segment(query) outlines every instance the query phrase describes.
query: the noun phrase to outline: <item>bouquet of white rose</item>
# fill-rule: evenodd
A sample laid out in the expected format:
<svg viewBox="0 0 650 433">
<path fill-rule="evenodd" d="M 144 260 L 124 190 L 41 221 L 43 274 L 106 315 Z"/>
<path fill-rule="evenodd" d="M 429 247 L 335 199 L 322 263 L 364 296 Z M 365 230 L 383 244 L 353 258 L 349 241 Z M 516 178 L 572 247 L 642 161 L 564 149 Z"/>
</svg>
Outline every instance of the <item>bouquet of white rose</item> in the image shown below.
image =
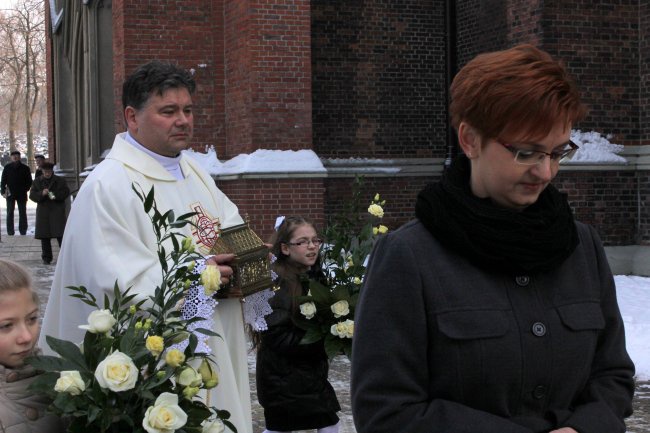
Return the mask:
<svg viewBox="0 0 650 433">
<path fill-rule="evenodd" d="M 48 345 L 61 357 L 39 356 L 27 359 L 31 365 L 46 372 L 32 384 L 32 390 L 50 396 L 53 400 L 51 410 L 69 422 L 68 431 L 72 433 L 102 432 L 167 433 L 220 433 L 228 426 L 234 432 L 235 428 L 228 420 L 230 413 L 210 406 L 197 395 L 201 389 L 211 389 L 218 385 L 219 380 L 212 356 L 197 350 L 198 340 L 197 334 L 218 335 L 209 330 L 195 327 L 200 318 L 184 320 L 179 308 L 188 289 L 201 283 L 207 293 L 218 290 L 220 279 L 217 268 L 209 265 L 202 273 L 195 272 L 195 261 L 201 258 L 194 250 L 193 240 L 173 230 L 191 223 L 191 213 L 176 218 L 171 210 L 161 215 L 156 206 L 153 187 L 146 195 L 134 187 L 135 192 L 143 202 L 144 210 L 150 217 L 158 243 L 158 254 L 163 272 L 161 282 L 150 299 L 136 302 L 130 288 L 122 292 L 116 283 L 112 302 L 106 297 L 101 308 L 92 294 L 84 287 L 69 287 L 73 292 L 72 296 L 96 309 L 89 316 L 84 339 L 80 346 L 68 341 L 47 337 Z M 165 245 L 174 247 L 166 252 Z"/>
<path fill-rule="evenodd" d="M 323 339 L 326 352 L 330 358 L 342 353 L 350 359 L 354 325 L 354 312 L 366 270 L 367 261 L 378 235 L 386 233 L 388 229 L 385 225 L 379 224 L 384 215 L 385 201 L 377 193 L 371 201 L 365 218 L 361 218 L 361 178 L 356 178 L 352 199 L 348 204 L 346 210 L 332 221 L 324 231 L 328 242 L 321 251 L 321 257 L 326 283 L 322 284 L 315 280 L 309 280 L 309 295 L 296 298 L 300 303 L 300 316 L 294 319 L 295 323 L 307 332 L 300 343 L 307 344 Z"/>
</svg>

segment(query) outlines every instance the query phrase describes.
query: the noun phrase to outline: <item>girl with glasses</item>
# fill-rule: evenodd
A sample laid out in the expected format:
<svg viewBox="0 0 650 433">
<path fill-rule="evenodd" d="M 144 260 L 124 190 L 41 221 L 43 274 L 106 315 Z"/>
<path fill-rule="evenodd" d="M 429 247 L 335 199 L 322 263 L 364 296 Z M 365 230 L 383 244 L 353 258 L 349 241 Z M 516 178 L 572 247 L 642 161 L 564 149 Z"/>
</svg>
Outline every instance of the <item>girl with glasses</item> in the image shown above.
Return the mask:
<svg viewBox="0 0 650 433">
<path fill-rule="evenodd" d="M 451 85 L 451 118 L 462 152 L 440 180 L 421 191 L 415 205 L 416 219 L 378 240 L 372 255 L 356 312 L 352 364 L 351 394 L 353 414 L 358 433 L 484 432 L 490 433 L 624 433 L 624 419 L 631 414 L 634 366 L 626 351 L 623 322 L 617 304 L 614 281 L 598 235 L 593 228 L 575 221 L 566 196 L 551 185 L 562 159 L 571 156 L 576 147 L 570 140 L 571 127 L 586 115 L 577 88 L 562 65 L 546 53 L 528 44 L 478 56 L 461 69 Z"/>
<path fill-rule="evenodd" d="M 290 432 L 294 430 L 317 429 L 317 433 L 337 433 L 339 417 L 335 413 L 341 409 L 334 390 L 328 380 L 329 365 L 322 340 L 311 344 L 299 344 L 306 332 L 294 325 L 292 318 L 300 313 L 295 297 L 308 294 L 309 279 L 314 278 L 325 284 L 325 279 L 320 266 L 319 253 L 321 241 L 313 224 L 304 218 L 288 217 L 279 225 L 272 241 L 272 252 L 276 258 L 272 268 L 278 276 L 279 288 L 269 302 L 274 311 L 265 318 L 269 328 L 255 337 L 257 345 L 257 359 L 256 374 L 258 399 L 264 410 L 266 428 L 265 433 Z"/>
</svg>

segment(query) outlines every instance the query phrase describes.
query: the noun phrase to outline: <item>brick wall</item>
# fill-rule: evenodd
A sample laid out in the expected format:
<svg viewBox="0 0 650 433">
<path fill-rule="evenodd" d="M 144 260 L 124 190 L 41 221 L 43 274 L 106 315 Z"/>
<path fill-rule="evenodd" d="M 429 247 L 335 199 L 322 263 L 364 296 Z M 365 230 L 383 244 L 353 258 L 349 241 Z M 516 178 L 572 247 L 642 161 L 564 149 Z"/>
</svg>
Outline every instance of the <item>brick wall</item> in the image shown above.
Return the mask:
<svg viewBox="0 0 650 433">
<path fill-rule="evenodd" d="M 445 106 L 444 71 L 445 67 L 444 2 L 429 0 L 381 0 L 369 2 L 357 2 L 338 0 L 317 0 L 312 2 L 312 57 L 314 148 L 321 157 L 421 157 L 444 156 L 446 111 Z"/>
<path fill-rule="evenodd" d="M 650 0 L 640 0 L 639 23 L 640 32 L 639 39 L 639 57 L 640 81 L 639 85 L 640 125 L 640 144 L 650 144 Z"/>
<path fill-rule="evenodd" d="M 508 15 L 507 2 L 502 0 L 462 0 L 456 2 L 457 30 L 457 49 L 458 67 L 460 68 L 479 53 L 503 49 L 507 44 L 507 21 Z"/>
<path fill-rule="evenodd" d="M 567 193 L 570 204 L 574 210 L 576 219 L 595 227 L 605 245 L 631 245 L 637 242 L 638 231 L 637 226 L 638 221 L 637 206 L 637 174 L 633 171 L 561 171 L 555 179 L 554 184 L 557 188 Z"/>
<path fill-rule="evenodd" d="M 384 207 L 385 215 L 381 222 L 392 230 L 414 218 L 416 197 L 419 192 L 427 183 L 438 179 L 438 175 L 430 177 L 403 177 L 397 178 L 375 177 L 364 177 L 363 182 L 361 206 L 361 212 L 365 218 L 367 207 L 378 192 L 381 199 L 387 201 Z M 325 205 L 325 216 L 328 220 L 343 211 L 351 200 L 352 194 L 351 185 L 354 179 L 348 178 L 328 178 L 325 183 L 326 188 Z"/>
<path fill-rule="evenodd" d="M 543 32 L 542 45 L 544 49 L 564 60 L 570 72 L 576 79 L 586 103 L 590 108 L 590 115 L 578 126 L 584 129 L 614 134 L 613 141 L 622 144 L 649 144 L 641 142 L 639 94 L 641 73 L 639 69 L 639 0 L 603 0 L 596 2 L 583 0 L 547 2 L 543 14 Z"/>
<path fill-rule="evenodd" d="M 173 62 L 186 69 L 194 69 L 197 88 L 192 101 L 196 108 L 194 114 L 195 131 L 193 146 L 197 149 L 204 149 L 206 145 L 216 144 L 219 148 L 225 142 L 223 98 L 223 1 L 199 0 L 168 1 L 164 2 L 153 0 L 115 0 L 112 2 L 114 30 L 113 48 L 115 61 L 114 66 L 116 131 L 123 131 L 121 100 L 121 84 L 126 76 L 140 65 L 154 59 Z"/>
<path fill-rule="evenodd" d="M 268 149 L 298 149 L 311 148 L 312 136 L 311 101 L 311 65 L 310 2 L 305 0 L 266 0 L 260 1 L 226 2 L 225 10 L 226 22 L 226 53 L 225 64 L 228 84 L 226 92 L 227 128 L 228 143 L 223 156 L 234 156 L 241 152 L 249 153 L 259 148 Z"/>
<path fill-rule="evenodd" d="M 322 179 L 259 179 L 217 180 L 217 186 L 238 206 L 241 216 L 250 218 L 251 226 L 263 240 L 267 241 L 272 233 L 276 217 L 280 215 L 302 216 L 313 220 L 317 227 L 323 227 L 324 222 L 323 205 L 325 190 Z"/>
<path fill-rule="evenodd" d="M 642 171 L 637 173 L 639 192 L 638 200 L 639 214 L 639 232 L 637 238 L 638 242 L 643 245 L 650 245 L 650 172 L 646 171 Z"/>
</svg>

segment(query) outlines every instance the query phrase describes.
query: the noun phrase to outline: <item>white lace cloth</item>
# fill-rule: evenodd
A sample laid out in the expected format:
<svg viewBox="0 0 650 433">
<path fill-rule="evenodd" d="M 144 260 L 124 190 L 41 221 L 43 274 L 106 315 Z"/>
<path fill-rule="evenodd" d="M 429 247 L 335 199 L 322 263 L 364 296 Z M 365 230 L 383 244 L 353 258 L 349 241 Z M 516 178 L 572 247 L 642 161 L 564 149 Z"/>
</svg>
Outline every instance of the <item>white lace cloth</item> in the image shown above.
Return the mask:
<svg viewBox="0 0 650 433">
<path fill-rule="evenodd" d="M 209 336 L 198 332 L 193 332 L 198 328 L 212 330 L 214 327 L 214 321 L 212 317 L 219 302 L 211 296 L 206 296 L 204 288 L 199 279 L 193 283 L 187 291 L 181 311 L 182 312 L 181 319 L 188 320 L 198 317 L 204 319 L 194 322 L 188 326 L 188 330 L 194 333 L 198 340 L 198 343 L 196 351 L 211 354 L 211 349 L 208 344 Z M 205 259 L 197 260 L 193 273 L 199 274 L 206 268 Z M 182 351 L 188 346 L 190 340 L 186 340 L 173 346 Z"/>
<path fill-rule="evenodd" d="M 198 317 L 203 318 L 187 326 L 189 330 L 199 339 L 196 351 L 211 354 L 211 349 L 208 344 L 209 335 L 194 331 L 198 328 L 211 330 L 215 327 L 213 318 L 218 302 L 213 296 L 206 296 L 204 288 L 199 279 L 193 283 L 187 291 L 181 311 L 183 320 L 189 320 Z M 255 331 L 263 331 L 268 329 L 265 317 L 273 311 L 268 301 L 274 294 L 273 289 L 266 289 L 243 298 L 243 315 L 245 323 L 249 324 Z M 206 268 L 205 261 L 210 257 L 198 260 L 192 273 L 199 274 Z M 190 340 L 185 340 L 171 347 L 184 351 Z"/>
<path fill-rule="evenodd" d="M 267 330 L 268 326 L 264 317 L 268 315 L 273 311 L 268 302 L 275 294 L 273 290 L 270 288 L 255 293 L 248 296 L 243 299 L 243 311 L 244 321 L 251 326 L 253 330 L 257 332 Z"/>
</svg>

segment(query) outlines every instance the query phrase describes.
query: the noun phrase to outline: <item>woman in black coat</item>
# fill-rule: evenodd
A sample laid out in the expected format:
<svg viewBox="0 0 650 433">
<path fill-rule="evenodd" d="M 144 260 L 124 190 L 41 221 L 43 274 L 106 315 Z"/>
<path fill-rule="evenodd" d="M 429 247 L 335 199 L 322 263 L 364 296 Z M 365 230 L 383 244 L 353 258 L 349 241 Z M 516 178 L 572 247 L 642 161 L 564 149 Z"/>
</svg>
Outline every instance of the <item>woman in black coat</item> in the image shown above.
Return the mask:
<svg viewBox="0 0 650 433">
<path fill-rule="evenodd" d="M 295 297 L 308 294 L 308 279 L 319 276 L 319 249 L 321 242 L 312 224 L 303 218 L 287 217 L 278 228 L 272 250 L 277 259 L 273 267 L 279 278 L 279 288 L 269 302 L 274 311 L 265 318 L 269 329 L 262 332 L 257 350 L 256 378 L 258 399 L 264 410 L 267 433 L 312 429 L 318 429 L 318 433 L 337 433 L 339 417 L 335 413 L 341 409 L 334 391 L 328 380 L 329 364 L 322 341 L 310 344 L 299 344 L 306 332 L 293 324 L 293 317 L 300 312 Z"/>
<path fill-rule="evenodd" d="M 42 174 L 33 181 L 29 196 L 31 200 L 37 203 L 36 215 L 35 238 L 41 240 L 43 262 L 47 264 L 51 263 L 53 256 L 51 245 L 51 239 L 56 238 L 60 248 L 67 218 L 65 201 L 71 193 L 65 180 L 53 174 L 53 164 L 50 162 L 44 162 L 41 166 Z"/>
<path fill-rule="evenodd" d="M 570 139 L 571 127 L 585 115 L 577 90 L 562 65 L 529 44 L 479 56 L 467 64 L 454 79 L 451 90 L 451 117 L 464 155 L 458 156 L 439 182 L 429 185 L 418 195 L 415 220 L 379 240 L 374 249 L 355 315 L 351 389 L 352 407 L 357 433 L 624 433 L 624 418 L 631 414 L 634 367 L 626 351 L 623 322 L 617 304 L 614 281 L 599 238 L 593 229 L 575 221 L 565 195 L 549 184 L 559 170 L 560 160 L 571 156 L 577 147 Z"/>
</svg>

